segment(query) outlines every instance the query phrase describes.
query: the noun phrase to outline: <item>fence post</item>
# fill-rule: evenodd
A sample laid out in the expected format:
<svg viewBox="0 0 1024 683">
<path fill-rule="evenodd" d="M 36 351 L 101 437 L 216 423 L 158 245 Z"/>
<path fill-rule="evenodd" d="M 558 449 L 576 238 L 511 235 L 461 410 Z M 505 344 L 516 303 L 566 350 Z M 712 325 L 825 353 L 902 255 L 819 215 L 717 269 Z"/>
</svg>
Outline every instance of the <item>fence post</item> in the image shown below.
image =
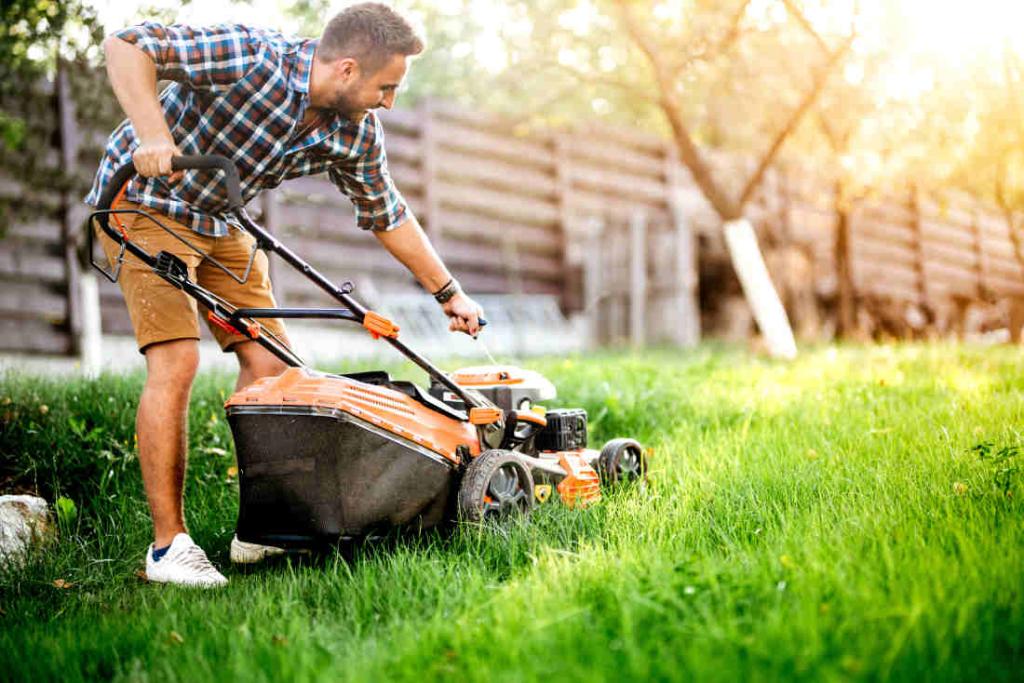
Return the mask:
<svg viewBox="0 0 1024 683">
<path fill-rule="evenodd" d="M 837 177 L 833 190 L 833 208 L 835 216 L 835 237 L 833 245 L 833 252 L 836 268 L 838 303 L 838 336 L 842 338 L 853 336 L 857 323 L 856 293 L 852 267 L 851 212 L 848 205 L 843 180 Z"/>
<path fill-rule="evenodd" d="M 644 346 L 646 338 L 647 280 L 647 218 L 645 210 L 639 209 L 631 212 L 630 225 L 630 287 L 629 296 L 630 318 L 630 340 L 633 348 L 639 348 Z"/>
<path fill-rule="evenodd" d="M 60 164 L 68 181 L 61 194 L 60 201 L 60 242 L 63 246 L 63 262 L 65 266 L 65 286 L 68 305 L 67 322 L 70 354 L 81 356 L 84 367 L 100 356 L 98 348 L 85 348 L 85 341 L 97 346 L 100 337 L 90 334 L 88 340 L 83 338 L 83 303 L 95 307 L 98 315 L 99 300 L 95 282 L 84 286 L 85 292 L 79 291 L 83 284 L 83 277 L 78 258 L 79 238 L 78 234 L 79 222 L 76 218 L 74 208 L 77 203 L 72 190 L 76 170 L 78 166 L 78 151 L 80 135 L 68 72 L 68 66 L 58 56 L 56 79 L 54 86 L 60 137 Z M 86 367 L 87 374 L 98 370 Z M 83 294 L 90 295 L 87 301 Z M 91 278 L 90 272 L 85 278 Z"/>
<path fill-rule="evenodd" d="M 583 308 L 586 316 L 588 329 L 588 345 L 597 346 L 601 342 L 602 318 L 601 311 L 604 294 L 604 245 L 603 241 L 604 221 L 598 217 L 593 217 L 586 222 L 586 239 L 593 249 L 590 257 L 583 260 Z"/>
<path fill-rule="evenodd" d="M 971 210 L 971 230 L 975 260 L 975 295 L 979 300 L 985 298 L 987 291 L 985 280 L 985 263 L 984 244 L 981 225 L 981 210 L 976 201 L 973 200 Z"/>
<path fill-rule="evenodd" d="M 578 244 L 572 244 L 572 229 L 573 219 L 570 204 L 571 186 L 570 151 L 566 131 L 554 132 L 552 139 L 554 148 L 556 184 L 555 188 L 559 219 L 563 258 L 562 303 L 563 309 L 568 309 L 573 297 L 569 287 L 582 286 L 573 275 L 578 272 L 573 267 L 586 260 L 575 253 L 579 248 Z M 583 294 L 582 308 L 586 309 L 587 303 L 585 294 Z"/>
<path fill-rule="evenodd" d="M 917 304 L 923 306 L 927 304 L 927 285 L 925 277 L 925 270 L 923 240 L 923 228 L 922 224 L 919 191 L 916 185 L 911 185 L 909 195 L 909 206 L 911 213 L 911 226 L 913 233 L 915 257 L 914 265 L 917 278 L 916 286 L 918 299 Z"/>
<path fill-rule="evenodd" d="M 682 191 L 682 181 L 680 164 L 675 146 L 670 144 L 666 151 L 666 176 L 668 204 L 674 225 L 675 259 L 675 309 L 672 313 L 673 322 L 672 326 L 674 339 L 679 346 L 688 347 L 696 346 L 700 340 L 700 313 L 697 301 L 697 291 L 699 286 L 697 252 L 694 236 L 690 219 L 686 212 Z"/>
</svg>

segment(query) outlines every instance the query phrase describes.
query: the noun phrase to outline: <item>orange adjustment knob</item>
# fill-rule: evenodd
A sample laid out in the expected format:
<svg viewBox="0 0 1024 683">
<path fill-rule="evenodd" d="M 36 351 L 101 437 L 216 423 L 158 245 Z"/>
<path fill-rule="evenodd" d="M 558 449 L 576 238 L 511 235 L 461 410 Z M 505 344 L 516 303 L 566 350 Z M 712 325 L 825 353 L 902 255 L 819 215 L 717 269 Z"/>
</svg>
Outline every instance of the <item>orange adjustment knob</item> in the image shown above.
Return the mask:
<svg viewBox="0 0 1024 683">
<path fill-rule="evenodd" d="M 503 413 L 500 408 L 484 407 L 472 407 L 469 413 L 469 420 L 471 424 L 478 426 L 493 424 L 499 421 L 502 417 Z"/>
<path fill-rule="evenodd" d="M 367 311 L 364 316 L 363 325 L 370 333 L 373 338 L 377 339 L 381 337 L 397 338 L 400 328 L 390 320 L 372 311 Z"/>
</svg>

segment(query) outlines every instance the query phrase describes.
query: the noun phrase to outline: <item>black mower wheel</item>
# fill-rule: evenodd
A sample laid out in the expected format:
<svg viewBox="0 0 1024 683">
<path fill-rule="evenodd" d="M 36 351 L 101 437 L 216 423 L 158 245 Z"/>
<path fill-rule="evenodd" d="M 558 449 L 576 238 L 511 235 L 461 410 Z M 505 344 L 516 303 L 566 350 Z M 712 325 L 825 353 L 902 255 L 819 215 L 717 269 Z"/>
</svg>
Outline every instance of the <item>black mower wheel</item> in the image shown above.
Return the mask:
<svg viewBox="0 0 1024 683">
<path fill-rule="evenodd" d="M 501 519 L 514 514 L 529 515 L 533 505 L 534 481 L 529 468 L 513 451 L 494 449 L 483 452 L 468 465 L 460 483 L 458 494 L 458 514 L 463 521 L 476 522 Z"/>
<path fill-rule="evenodd" d="M 643 447 L 636 440 L 625 438 L 610 440 L 602 449 L 598 461 L 598 471 L 603 483 L 608 487 L 638 483 L 642 484 L 646 482 L 648 463 Z"/>
</svg>

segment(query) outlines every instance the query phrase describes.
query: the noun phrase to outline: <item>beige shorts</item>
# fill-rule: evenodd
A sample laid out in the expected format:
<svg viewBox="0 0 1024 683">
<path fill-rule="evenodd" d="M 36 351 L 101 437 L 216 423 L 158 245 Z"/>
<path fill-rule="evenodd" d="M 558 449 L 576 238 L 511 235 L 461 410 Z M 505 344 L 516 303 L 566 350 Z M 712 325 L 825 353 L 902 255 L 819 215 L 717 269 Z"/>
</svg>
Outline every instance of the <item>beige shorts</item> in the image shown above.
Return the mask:
<svg viewBox="0 0 1024 683">
<path fill-rule="evenodd" d="M 118 280 L 126 302 L 140 352 L 155 343 L 181 339 L 200 339 L 197 301 L 161 278 L 134 256 L 126 251 Z M 131 240 L 152 256 L 163 250 L 178 257 L 187 265 L 190 279 L 235 306 L 249 308 L 276 307 L 268 272 L 268 258 L 262 250 L 257 252 L 247 279 L 240 283 L 208 261 L 195 251 L 149 219 L 137 214 L 117 214 Z M 222 264 L 234 274 L 242 276 L 248 264 L 256 238 L 241 230 L 233 228 L 228 236 L 214 237 L 202 235 L 164 215 L 123 200 L 114 204 L 115 209 L 144 209 L 167 227 Z M 207 319 L 205 307 L 201 315 L 223 351 L 249 338 L 227 332 Z M 94 226 L 108 261 L 114 263 L 120 248 L 110 237 Z M 285 327 L 279 319 L 259 319 L 264 329 L 284 339 Z"/>
</svg>

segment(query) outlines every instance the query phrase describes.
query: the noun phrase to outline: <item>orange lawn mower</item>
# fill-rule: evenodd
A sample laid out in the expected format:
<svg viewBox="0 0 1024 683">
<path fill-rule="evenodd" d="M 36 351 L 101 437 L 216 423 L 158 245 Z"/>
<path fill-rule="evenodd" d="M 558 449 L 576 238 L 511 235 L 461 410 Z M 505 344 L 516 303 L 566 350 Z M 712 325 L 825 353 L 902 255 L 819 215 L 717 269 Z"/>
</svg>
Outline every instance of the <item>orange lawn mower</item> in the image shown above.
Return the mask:
<svg viewBox="0 0 1024 683">
<path fill-rule="evenodd" d="M 602 487 L 646 480 L 648 452 L 634 439 L 616 438 L 598 450 L 587 448 L 587 413 L 581 409 L 544 409 L 540 402 L 555 398 L 555 387 L 536 372 L 500 365 L 465 368 L 448 375 L 398 340 L 399 326 L 352 298 L 352 283 L 336 286 L 248 217 L 243 207 L 239 177 L 231 160 L 220 156 L 184 156 L 173 159 L 174 171 L 222 171 L 229 205 L 226 213 L 256 239 L 253 256 L 258 248 L 276 254 L 344 306 L 336 308 L 237 308 L 191 280 L 184 262 L 165 251 L 152 255 L 134 243 L 116 214 L 137 213 L 166 229 L 157 218 L 142 210 L 110 209 L 115 198 L 136 175 L 131 162 L 116 172 L 91 217 L 121 250 L 109 270 L 94 261 L 93 265 L 114 282 L 127 254 L 140 260 L 166 281 L 198 300 L 213 323 L 255 341 L 290 366 L 282 375 L 259 380 L 230 396 L 225 405 L 237 453 L 240 491 L 237 537 L 243 541 L 297 550 L 383 533 L 392 528 L 427 529 L 459 519 L 477 522 L 530 512 L 534 505 L 555 498 L 571 508 L 599 501 Z M 360 324 L 374 337 L 387 342 L 428 374 L 431 383 L 426 391 L 413 382 L 393 379 L 384 371 L 331 374 L 309 368 L 289 347 L 258 323 L 269 318 L 346 320 Z"/>
</svg>

